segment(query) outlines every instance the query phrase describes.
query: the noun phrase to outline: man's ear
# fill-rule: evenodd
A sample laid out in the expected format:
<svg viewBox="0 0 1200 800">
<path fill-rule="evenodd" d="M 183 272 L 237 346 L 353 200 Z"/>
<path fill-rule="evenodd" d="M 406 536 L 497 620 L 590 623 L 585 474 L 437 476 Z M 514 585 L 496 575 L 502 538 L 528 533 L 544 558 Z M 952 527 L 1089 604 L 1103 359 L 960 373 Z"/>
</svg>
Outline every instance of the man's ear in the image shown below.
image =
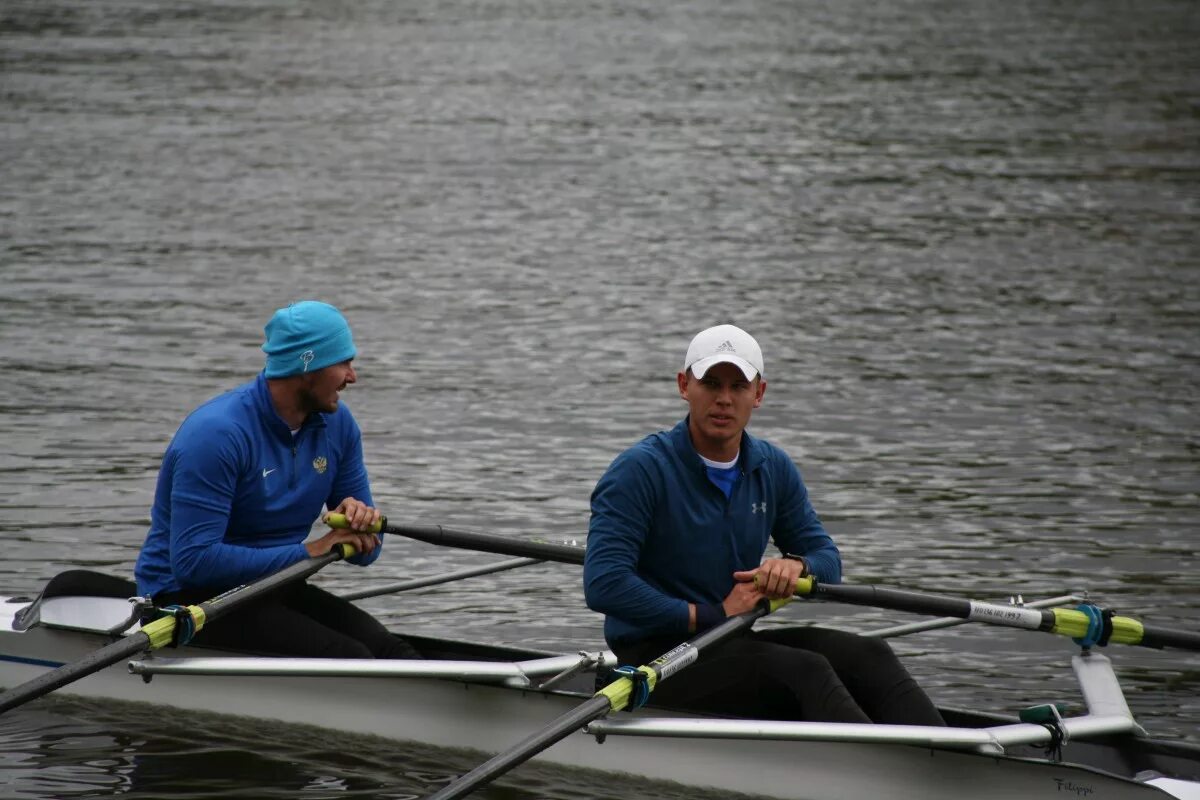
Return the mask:
<svg viewBox="0 0 1200 800">
<path fill-rule="evenodd" d="M 677 375 L 677 383 L 680 397 L 686 401 L 688 399 L 687 395 L 688 377 L 687 372 L 679 372 Z"/>
</svg>

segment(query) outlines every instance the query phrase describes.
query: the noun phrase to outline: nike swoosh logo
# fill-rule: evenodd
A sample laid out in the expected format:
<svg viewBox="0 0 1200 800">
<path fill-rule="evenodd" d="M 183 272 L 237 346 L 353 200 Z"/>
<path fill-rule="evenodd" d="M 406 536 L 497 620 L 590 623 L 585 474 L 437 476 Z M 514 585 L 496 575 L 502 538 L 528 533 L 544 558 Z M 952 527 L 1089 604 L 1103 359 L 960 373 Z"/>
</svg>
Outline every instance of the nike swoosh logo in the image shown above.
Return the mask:
<svg viewBox="0 0 1200 800">
<path fill-rule="evenodd" d="M 264 468 L 262 472 L 262 476 L 264 479 L 269 475 L 277 470 L 274 468 L 269 470 Z"/>
</svg>

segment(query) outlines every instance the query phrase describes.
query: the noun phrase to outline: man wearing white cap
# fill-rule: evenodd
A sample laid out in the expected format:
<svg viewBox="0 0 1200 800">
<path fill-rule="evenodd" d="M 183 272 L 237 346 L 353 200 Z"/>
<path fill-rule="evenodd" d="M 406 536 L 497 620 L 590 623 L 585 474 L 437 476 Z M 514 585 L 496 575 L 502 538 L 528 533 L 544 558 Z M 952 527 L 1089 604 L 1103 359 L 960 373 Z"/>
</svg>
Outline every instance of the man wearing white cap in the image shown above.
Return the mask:
<svg viewBox="0 0 1200 800">
<path fill-rule="evenodd" d="M 617 457 L 594 488 L 584 572 L 585 595 L 590 608 L 605 614 L 605 639 L 624 664 L 643 665 L 696 633 L 753 608 L 760 599 L 789 597 L 798 578 L 810 574 L 823 583 L 841 582 L 840 553 L 814 510 L 798 470 L 785 451 L 744 431 L 766 390 L 762 352 L 754 338 L 734 325 L 719 325 L 700 332 L 690 342 L 676 385 L 690 413 L 671 430 L 652 434 Z M 715 713 L 797 720 L 942 725 L 940 714 L 884 641 L 815 626 L 750 632 L 721 645 L 656 689 L 651 700 L 658 705 Z M 781 555 L 763 558 L 772 540 Z"/>
<path fill-rule="evenodd" d="M 135 567 L 138 592 L 159 607 L 199 603 L 348 542 L 359 552 L 348 561 L 364 567 L 377 559 L 381 551 L 379 537 L 365 530 L 381 517 L 373 505 L 363 457 L 360 430 L 350 410 L 340 402 L 340 392 L 358 380 L 352 361 L 357 354 L 348 322 L 335 307 L 319 301 L 302 301 L 277 310 L 265 327 L 265 368 L 255 379 L 200 406 L 183 421 L 162 459 L 151 515 L 151 526 Z M 418 657 L 414 649 L 353 603 L 298 580 L 233 613 L 219 624 L 203 628 L 194 638 L 196 644 L 282 655 L 349 658 Z M 320 538 L 306 542 L 314 520 L 326 509 L 346 515 L 351 529 L 332 529 Z"/>
</svg>

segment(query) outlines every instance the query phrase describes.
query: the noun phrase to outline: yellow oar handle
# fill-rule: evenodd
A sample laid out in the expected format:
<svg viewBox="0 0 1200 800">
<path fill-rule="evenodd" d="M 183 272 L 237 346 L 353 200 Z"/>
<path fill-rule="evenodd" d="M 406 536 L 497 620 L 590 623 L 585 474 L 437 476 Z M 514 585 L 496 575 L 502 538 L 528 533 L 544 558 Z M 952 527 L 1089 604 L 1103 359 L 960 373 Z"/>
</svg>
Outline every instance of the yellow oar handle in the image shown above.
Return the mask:
<svg viewBox="0 0 1200 800">
<path fill-rule="evenodd" d="M 812 584 L 816 583 L 811 575 L 796 579 L 796 591 L 793 591 L 792 596 L 798 595 L 803 596 L 812 594 Z M 758 586 L 758 576 L 754 576 L 754 585 Z M 792 597 L 788 597 L 784 602 L 790 601 Z M 771 610 L 775 610 L 774 605 Z"/>
<path fill-rule="evenodd" d="M 324 522 L 328 527 L 336 529 L 346 529 L 351 528 L 348 520 L 344 514 L 336 513 L 332 513 L 324 516 Z M 378 533 L 382 530 L 386 523 L 386 518 L 382 517 L 378 521 L 368 528 L 364 532 Z"/>
<path fill-rule="evenodd" d="M 359 551 L 353 545 L 347 542 L 342 542 L 335 545 L 331 548 L 331 552 L 336 549 L 340 551 L 343 559 L 349 559 L 356 555 Z"/>
<path fill-rule="evenodd" d="M 786 598 L 769 599 L 769 613 L 773 613 L 784 606 L 791 602 L 793 598 L 791 596 Z"/>
<path fill-rule="evenodd" d="M 807 596 L 813 593 L 815 582 L 812 576 L 805 576 L 797 579 L 796 586 L 794 594 L 798 596 Z"/>
</svg>

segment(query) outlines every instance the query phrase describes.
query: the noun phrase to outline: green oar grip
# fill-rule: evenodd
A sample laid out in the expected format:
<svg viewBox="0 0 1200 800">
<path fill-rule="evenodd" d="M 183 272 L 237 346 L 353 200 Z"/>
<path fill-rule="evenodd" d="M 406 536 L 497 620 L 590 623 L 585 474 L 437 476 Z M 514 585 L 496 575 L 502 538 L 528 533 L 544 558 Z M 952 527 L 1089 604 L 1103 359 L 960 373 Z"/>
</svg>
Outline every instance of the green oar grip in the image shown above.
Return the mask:
<svg viewBox="0 0 1200 800">
<path fill-rule="evenodd" d="M 344 529 L 351 528 L 348 520 L 344 514 L 336 513 L 332 513 L 325 516 L 324 522 L 328 527 L 336 529 Z M 382 530 L 386 523 L 386 517 L 381 517 L 378 521 L 368 528 L 364 532 L 378 533 Z"/>
<path fill-rule="evenodd" d="M 814 582 L 813 578 L 809 577 L 802 577 L 797 579 L 796 586 L 793 596 L 798 595 L 807 595 L 811 593 Z M 769 611 L 773 612 L 783 605 L 790 601 L 793 598 L 787 598 L 780 601 L 772 600 L 772 605 Z M 759 587 L 759 576 L 756 574 L 753 581 L 756 587 Z M 775 605 L 776 601 L 780 604 Z"/>
</svg>

